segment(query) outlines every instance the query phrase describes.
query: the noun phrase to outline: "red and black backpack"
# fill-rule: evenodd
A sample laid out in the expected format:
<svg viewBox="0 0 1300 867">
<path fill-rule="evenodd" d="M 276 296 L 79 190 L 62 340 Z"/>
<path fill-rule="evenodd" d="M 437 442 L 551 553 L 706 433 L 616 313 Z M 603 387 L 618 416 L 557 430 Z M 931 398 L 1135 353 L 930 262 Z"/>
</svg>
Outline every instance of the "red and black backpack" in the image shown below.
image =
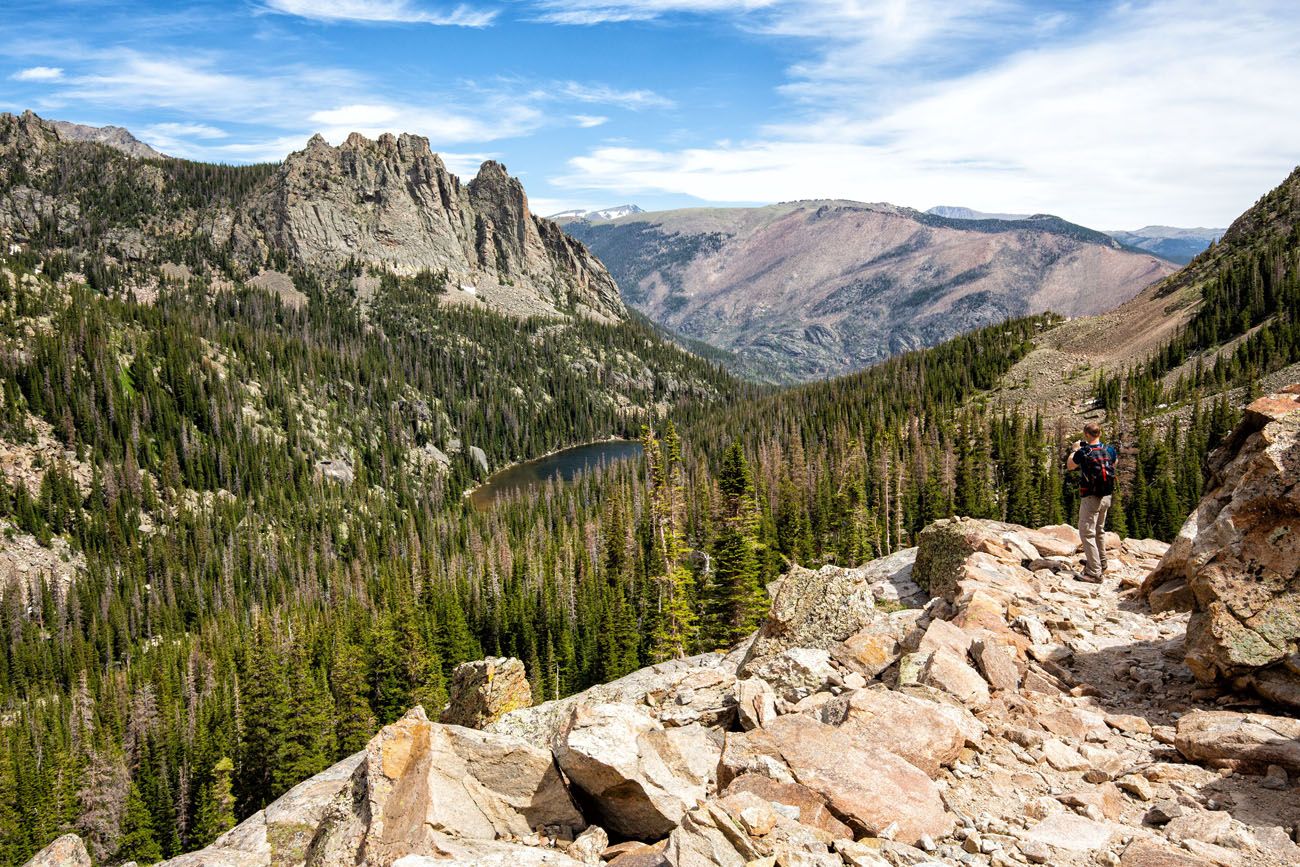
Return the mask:
<svg viewBox="0 0 1300 867">
<path fill-rule="evenodd" d="M 1102 443 L 1084 444 L 1081 449 L 1083 459 L 1078 462 L 1082 477 L 1081 490 L 1082 496 L 1105 496 L 1113 494 L 1115 481 L 1115 466 L 1114 453 L 1110 447 Z"/>
</svg>

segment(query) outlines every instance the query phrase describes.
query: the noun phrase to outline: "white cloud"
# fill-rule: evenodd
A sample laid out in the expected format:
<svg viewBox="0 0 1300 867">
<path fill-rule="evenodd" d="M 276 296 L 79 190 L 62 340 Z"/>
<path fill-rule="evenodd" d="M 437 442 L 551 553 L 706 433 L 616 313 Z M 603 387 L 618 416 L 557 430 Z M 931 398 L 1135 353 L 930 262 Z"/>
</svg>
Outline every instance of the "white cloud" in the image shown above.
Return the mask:
<svg viewBox="0 0 1300 867">
<path fill-rule="evenodd" d="M 503 156 L 499 153 L 490 152 L 472 153 L 463 153 L 440 151 L 439 155 L 446 167 L 453 173 L 464 179 L 468 179 L 474 176 L 485 161 L 492 160 L 500 161 Z"/>
<path fill-rule="evenodd" d="M 267 8 L 275 12 L 327 22 L 416 23 L 445 26 L 486 27 L 492 23 L 497 14 L 495 10 L 481 10 L 462 4 L 443 10 L 431 10 L 404 0 L 266 0 Z"/>
<path fill-rule="evenodd" d="M 148 135 L 178 137 L 183 138 L 216 139 L 225 138 L 227 135 L 226 131 L 214 126 L 200 123 L 183 123 L 165 122 L 151 125 L 142 129 L 142 134 Z"/>
<path fill-rule="evenodd" d="M 395 104 L 368 103 L 347 105 L 312 113 L 309 117 L 314 129 L 333 142 L 340 141 L 353 131 L 373 138 L 386 132 L 398 133 L 407 132 L 423 135 L 429 138 L 435 150 L 453 144 L 490 141 L 524 135 L 541 126 L 546 121 L 542 112 L 528 104 L 505 95 L 490 95 L 472 111 L 452 106 L 432 108 Z"/>
<path fill-rule="evenodd" d="M 559 85 L 557 92 L 559 96 L 579 102 L 595 104 L 603 104 L 631 110 L 672 107 L 675 103 L 670 99 L 647 89 L 638 89 L 622 90 L 602 84 L 588 84 L 575 81 L 568 81 Z"/>
<path fill-rule="evenodd" d="M 352 72 L 325 68 L 284 67 L 268 73 L 226 71 L 214 57 L 201 55 L 185 57 L 147 54 L 128 50 L 115 50 L 92 56 L 92 70 L 65 79 L 59 94 L 62 98 L 127 109 L 163 109 L 203 115 L 207 119 L 247 122 L 251 111 L 275 112 L 278 116 L 305 116 L 309 106 L 316 105 L 322 92 L 358 90 L 360 82 Z"/>
<path fill-rule="evenodd" d="M 1281 179 L 1297 162 L 1300 120 L 1293 103 L 1300 86 L 1300 24 L 1283 3 L 1258 0 L 1238 4 L 1229 12 L 1215 2 L 1164 0 L 1119 6 L 1084 35 L 1009 55 L 985 68 L 881 96 L 869 78 L 854 86 L 851 76 L 808 63 L 795 71 L 805 79 L 838 85 L 834 101 L 810 101 L 786 123 L 761 130 L 756 140 L 684 149 L 603 147 L 570 161 L 570 173 L 555 181 L 565 187 L 619 193 L 675 193 L 722 201 L 846 197 L 927 207 L 937 203 L 962 204 L 993 211 L 1052 212 L 1090 225 L 1114 228 L 1142 222 L 1223 225 Z"/>
<path fill-rule="evenodd" d="M 652 20 L 671 13 L 743 13 L 774 5 L 778 0 L 540 0 L 535 4 L 539 10 L 538 19 L 549 23 L 569 25 L 583 25 Z"/>
<path fill-rule="evenodd" d="M 10 77 L 15 80 L 22 81 L 49 82 L 61 80 L 64 76 L 64 71 L 61 67 L 41 66 L 35 66 L 18 71 Z"/>
<path fill-rule="evenodd" d="M 600 116 L 580 114 L 571 115 L 571 119 L 581 128 L 593 128 L 598 127 L 608 122 L 609 118 L 604 116 Z"/>
<path fill-rule="evenodd" d="M 186 123 L 164 122 L 150 125 L 134 131 L 139 138 L 162 152 L 178 156 L 188 156 L 203 145 L 195 145 L 194 140 L 202 142 L 224 139 L 227 135 L 226 131 L 211 125 L 199 123 Z"/>
</svg>

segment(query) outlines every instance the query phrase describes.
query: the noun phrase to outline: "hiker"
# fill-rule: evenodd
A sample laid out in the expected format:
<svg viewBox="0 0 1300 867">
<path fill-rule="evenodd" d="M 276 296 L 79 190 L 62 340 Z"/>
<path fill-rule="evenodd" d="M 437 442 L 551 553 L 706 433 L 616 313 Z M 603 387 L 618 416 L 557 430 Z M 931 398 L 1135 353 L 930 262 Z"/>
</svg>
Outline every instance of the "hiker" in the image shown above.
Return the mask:
<svg viewBox="0 0 1300 867">
<path fill-rule="evenodd" d="M 1081 496 L 1078 529 L 1085 556 L 1085 570 L 1080 578 L 1093 583 L 1100 583 L 1107 567 L 1104 537 L 1106 520 L 1115 486 L 1115 471 L 1118 455 L 1114 447 L 1101 442 L 1101 427 L 1090 421 L 1084 428 L 1085 440 L 1074 442 L 1066 470 L 1080 469 L 1081 473 L 1080 492 Z"/>
</svg>

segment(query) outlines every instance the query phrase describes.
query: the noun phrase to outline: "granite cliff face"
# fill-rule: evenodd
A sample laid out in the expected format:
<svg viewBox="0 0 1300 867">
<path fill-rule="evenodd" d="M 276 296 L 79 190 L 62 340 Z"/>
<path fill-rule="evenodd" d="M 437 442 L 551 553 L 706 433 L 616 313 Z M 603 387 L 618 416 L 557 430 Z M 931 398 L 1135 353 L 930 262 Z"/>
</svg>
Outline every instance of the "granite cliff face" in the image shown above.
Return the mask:
<svg viewBox="0 0 1300 867">
<path fill-rule="evenodd" d="M 200 251 L 203 261 L 185 263 L 195 272 L 249 278 L 290 265 L 308 271 L 337 273 L 348 264 L 408 277 L 422 272 L 445 273 L 453 300 L 483 304 L 514 315 L 583 315 L 604 320 L 622 319 L 626 313 L 609 272 L 584 246 L 565 235 L 556 224 L 531 214 L 523 186 L 499 163 L 488 161 L 468 185 L 449 172 L 424 137 L 383 135 L 376 142 L 355 133 L 335 148 L 318 135 L 276 167 L 210 166 L 135 152 L 122 136 L 46 121 L 29 112 L 19 116 L 0 114 L 0 234 L 20 243 L 53 234 L 70 253 L 125 266 L 169 266 L 179 250 Z"/>
<path fill-rule="evenodd" d="M 523 187 L 499 162 L 487 161 L 468 185 L 449 172 L 424 137 L 382 135 L 376 142 L 355 133 L 336 148 L 317 135 L 303 149 L 290 155 L 265 187 L 252 197 L 233 228 L 234 244 L 251 258 L 278 249 L 308 267 L 336 268 L 350 259 L 406 276 L 425 270 L 446 271 L 453 287 L 521 313 L 576 312 L 603 318 L 618 318 L 624 313 L 615 285 L 603 266 L 580 244 L 565 236 L 555 224 L 531 214 Z"/>
</svg>

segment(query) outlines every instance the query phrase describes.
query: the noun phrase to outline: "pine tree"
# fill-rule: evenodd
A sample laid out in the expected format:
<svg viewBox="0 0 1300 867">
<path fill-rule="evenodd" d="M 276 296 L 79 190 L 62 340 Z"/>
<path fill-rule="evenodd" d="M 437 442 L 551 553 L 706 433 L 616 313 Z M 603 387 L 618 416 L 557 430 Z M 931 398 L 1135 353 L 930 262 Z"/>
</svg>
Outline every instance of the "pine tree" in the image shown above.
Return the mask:
<svg viewBox="0 0 1300 867">
<path fill-rule="evenodd" d="M 362 661 L 362 650 L 355 643 L 341 638 L 336 643 L 330 663 L 329 683 L 334 702 L 334 716 L 337 747 L 334 758 L 341 759 L 364 748 L 376 729 L 377 721 L 368 699 L 369 689 Z"/>
<path fill-rule="evenodd" d="M 328 692 L 301 646 L 296 646 L 289 656 L 288 675 L 290 709 L 282 744 L 273 770 L 272 783 L 274 792 L 282 792 L 323 770 L 330 765 L 336 752 L 332 719 L 333 708 Z"/>
<path fill-rule="evenodd" d="M 135 861 L 141 865 L 152 864 L 162 860 L 163 854 L 155 832 L 152 816 L 137 787 L 131 783 L 122 822 L 122 828 L 115 857 L 118 862 Z"/>
<path fill-rule="evenodd" d="M 199 796 L 194 839 L 196 845 L 205 845 L 235 826 L 235 804 L 232 787 L 234 765 L 229 757 L 222 757 L 212 767 L 210 779 L 204 786 Z"/>
<path fill-rule="evenodd" d="M 248 659 L 241 678 L 242 718 L 241 747 L 237 769 L 236 788 L 240 806 L 240 814 L 246 816 L 269 803 L 279 792 L 276 786 L 276 766 L 284 749 L 287 721 L 286 688 L 269 628 L 264 619 L 259 626 L 257 644 L 247 652 Z"/>
<path fill-rule="evenodd" d="M 679 439 L 673 425 L 669 421 L 662 444 L 648 428 L 643 429 L 642 441 L 650 478 L 648 494 L 651 538 L 662 571 L 657 575 L 658 595 L 654 628 L 651 641 L 653 658 L 657 661 L 687 656 L 691 648 L 696 629 L 696 619 L 693 609 L 693 576 L 682 560 L 683 551 L 678 510 L 681 496 L 680 475 L 681 452 Z"/>
</svg>

